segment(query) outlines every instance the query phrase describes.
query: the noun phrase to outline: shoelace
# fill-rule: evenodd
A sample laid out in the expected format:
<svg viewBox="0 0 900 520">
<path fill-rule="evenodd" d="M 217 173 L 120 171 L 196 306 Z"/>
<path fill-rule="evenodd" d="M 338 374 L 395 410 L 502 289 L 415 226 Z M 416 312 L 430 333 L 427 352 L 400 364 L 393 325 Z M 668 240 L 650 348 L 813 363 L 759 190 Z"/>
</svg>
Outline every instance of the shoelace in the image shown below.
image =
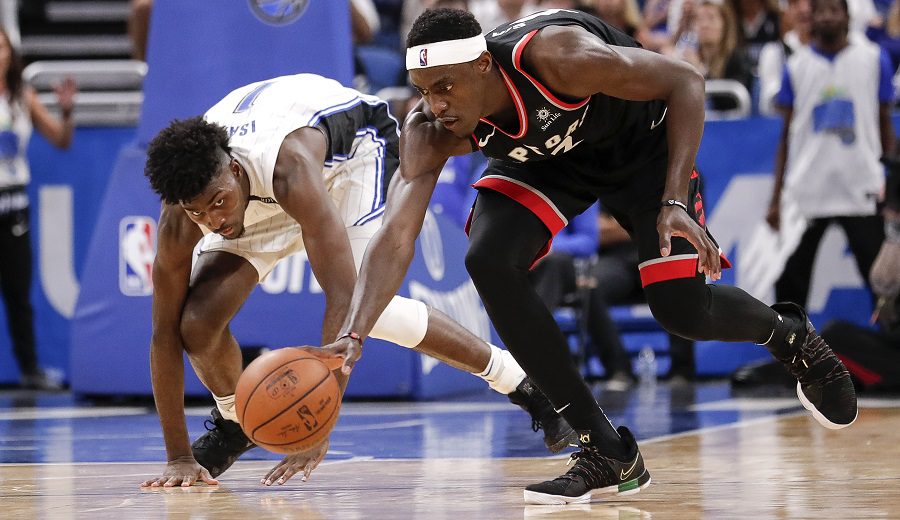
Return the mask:
<svg viewBox="0 0 900 520">
<path fill-rule="evenodd" d="M 841 363 L 839 363 L 825 341 L 818 335 L 810 330 L 807 337 L 800 346 L 799 351 L 791 360 L 790 369 L 792 375 L 802 382 L 809 383 L 813 381 L 804 381 L 804 376 L 808 374 L 811 369 L 817 365 L 824 362 L 832 361 L 835 365 L 824 376 L 816 379 L 815 382 L 823 384 L 831 383 L 844 376 L 845 369 Z"/>
<path fill-rule="evenodd" d="M 564 474 L 556 479 L 573 480 L 580 476 L 591 489 L 598 488 L 606 481 L 614 482 L 614 475 L 608 465 L 595 459 L 599 456 L 590 448 L 582 447 L 579 451 L 571 454 L 567 465 L 571 464 L 574 460 L 575 465 Z"/>
</svg>

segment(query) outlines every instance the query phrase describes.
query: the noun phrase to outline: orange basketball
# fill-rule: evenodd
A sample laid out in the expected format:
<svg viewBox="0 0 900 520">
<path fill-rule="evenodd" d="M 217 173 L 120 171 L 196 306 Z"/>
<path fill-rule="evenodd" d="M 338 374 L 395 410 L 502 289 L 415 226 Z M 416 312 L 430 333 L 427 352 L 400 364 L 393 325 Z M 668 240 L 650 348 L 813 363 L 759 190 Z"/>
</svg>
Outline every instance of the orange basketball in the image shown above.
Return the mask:
<svg viewBox="0 0 900 520">
<path fill-rule="evenodd" d="M 239 422 L 244 432 L 254 443 L 271 451 L 286 454 L 302 451 L 316 445 L 332 431 L 338 416 L 341 396 L 339 384 L 327 365 L 308 352 L 294 348 L 284 348 L 263 354 L 248 365 L 239 379 L 235 395 L 235 407 Z"/>
</svg>

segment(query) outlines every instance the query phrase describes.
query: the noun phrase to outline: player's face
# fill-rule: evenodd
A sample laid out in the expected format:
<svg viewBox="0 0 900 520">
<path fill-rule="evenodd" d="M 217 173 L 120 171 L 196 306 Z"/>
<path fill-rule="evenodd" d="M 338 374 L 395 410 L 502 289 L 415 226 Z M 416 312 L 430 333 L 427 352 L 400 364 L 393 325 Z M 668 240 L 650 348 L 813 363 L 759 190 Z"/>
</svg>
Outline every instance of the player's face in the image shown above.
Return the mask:
<svg viewBox="0 0 900 520">
<path fill-rule="evenodd" d="M 410 80 L 425 100 L 427 108 L 444 127 L 458 137 L 467 137 L 473 132 L 483 114 L 482 113 L 484 91 L 482 87 L 483 79 L 477 71 L 475 62 L 410 70 Z"/>
<path fill-rule="evenodd" d="M 210 183 L 202 193 L 192 200 L 182 202 L 181 205 L 191 220 L 200 225 L 204 226 L 227 239 L 235 239 L 240 237 L 244 232 L 243 220 L 248 198 L 241 182 L 241 177 L 247 174 L 233 158 Z"/>
</svg>

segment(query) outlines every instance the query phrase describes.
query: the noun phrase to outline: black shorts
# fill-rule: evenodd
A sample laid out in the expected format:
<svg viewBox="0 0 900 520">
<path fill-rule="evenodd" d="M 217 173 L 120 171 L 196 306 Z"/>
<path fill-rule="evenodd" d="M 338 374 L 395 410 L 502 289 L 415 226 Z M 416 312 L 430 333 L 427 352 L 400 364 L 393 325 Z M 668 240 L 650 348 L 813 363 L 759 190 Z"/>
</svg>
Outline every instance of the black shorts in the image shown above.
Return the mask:
<svg viewBox="0 0 900 520">
<path fill-rule="evenodd" d="M 685 239 L 673 236 L 670 255 L 664 258 L 660 256 L 656 222 L 665 186 L 666 164 L 662 159 L 622 182 L 607 185 L 601 175 L 589 177 L 576 173 L 553 160 L 517 164 L 508 161 L 492 160 L 481 178 L 473 185 L 480 190 L 488 189 L 504 194 L 526 207 L 542 221 L 553 236 L 566 226 L 570 220 L 599 200 L 603 210 L 615 218 L 638 244 L 641 277 L 643 286 L 660 281 L 697 276 L 697 250 Z M 706 228 L 699 172 L 693 170 L 689 185 L 688 213 L 699 225 Z M 550 248 L 552 238 L 535 260 L 540 259 Z M 723 267 L 731 267 L 730 262 L 722 255 Z M 707 234 L 715 241 L 707 228 Z"/>
</svg>

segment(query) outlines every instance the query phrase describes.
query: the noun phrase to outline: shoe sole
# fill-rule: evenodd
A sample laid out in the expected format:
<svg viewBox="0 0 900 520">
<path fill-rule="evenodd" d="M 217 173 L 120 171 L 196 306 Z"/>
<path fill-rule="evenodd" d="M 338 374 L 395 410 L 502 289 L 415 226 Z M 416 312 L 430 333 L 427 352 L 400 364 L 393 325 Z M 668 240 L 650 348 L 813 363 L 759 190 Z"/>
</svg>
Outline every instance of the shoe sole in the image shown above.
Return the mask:
<svg viewBox="0 0 900 520">
<path fill-rule="evenodd" d="M 645 469 L 645 474 L 647 474 L 647 481 L 639 485 L 640 477 L 617 485 L 592 490 L 580 496 L 572 497 L 535 492 L 535 491 L 524 490 L 524 503 L 534 505 L 555 505 L 578 504 L 590 503 L 592 499 L 593 494 L 601 495 L 624 496 L 636 494 L 649 486 L 652 480 Z"/>
<path fill-rule="evenodd" d="M 797 394 L 800 401 L 804 408 L 809 411 L 816 420 L 823 426 L 832 430 L 837 430 L 845 428 L 853 424 L 858 416 L 858 406 L 853 420 L 845 424 L 835 423 L 826 418 L 806 397 L 802 390 L 799 380 L 796 387 Z"/>
</svg>

